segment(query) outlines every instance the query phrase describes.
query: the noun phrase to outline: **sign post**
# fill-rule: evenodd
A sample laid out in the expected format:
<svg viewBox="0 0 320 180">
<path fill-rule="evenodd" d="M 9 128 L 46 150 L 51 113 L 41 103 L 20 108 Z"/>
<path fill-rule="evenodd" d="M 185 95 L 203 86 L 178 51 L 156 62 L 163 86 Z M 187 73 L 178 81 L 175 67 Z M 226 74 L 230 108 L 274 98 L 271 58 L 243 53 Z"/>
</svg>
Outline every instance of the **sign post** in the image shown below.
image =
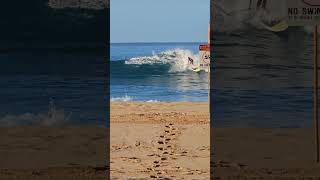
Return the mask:
<svg viewBox="0 0 320 180">
<path fill-rule="evenodd" d="M 287 0 L 288 24 L 290 26 L 297 26 L 314 25 L 314 39 L 313 37 L 314 45 L 314 55 L 313 62 L 314 60 L 313 76 L 314 74 L 313 81 L 313 113 L 315 148 L 315 158 L 317 163 L 319 163 L 319 138 L 318 115 L 318 24 L 320 24 L 320 0 Z"/>
<path fill-rule="evenodd" d="M 314 32 L 314 87 L 314 101 L 313 99 L 314 107 L 314 118 L 315 136 L 316 154 L 316 161 L 318 164 L 319 160 L 319 140 L 318 121 L 318 27 L 319 26 L 315 25 Z"/>
<path fill-rule="evenodd" d="M 210 59 L 211 61 L 210 54 L 210 25 L 209 23 L 208 30 L 208 44 L 202 44 L 199 46 L 200 62 L 200 68 L 204 70 L 208 73 L 208 96 L 209 108 L 210 106 Z"/>
<path fill-rule="evenodd" d="M 210 44 L 203 44 L 199 46 L 199 52 L 200 50 L 199 56 L 200 54 L 200 68 L 206 71 L 207 72 L 208 72 L 209 93 L 209 101 L 210 99 Z"/>
</svg>

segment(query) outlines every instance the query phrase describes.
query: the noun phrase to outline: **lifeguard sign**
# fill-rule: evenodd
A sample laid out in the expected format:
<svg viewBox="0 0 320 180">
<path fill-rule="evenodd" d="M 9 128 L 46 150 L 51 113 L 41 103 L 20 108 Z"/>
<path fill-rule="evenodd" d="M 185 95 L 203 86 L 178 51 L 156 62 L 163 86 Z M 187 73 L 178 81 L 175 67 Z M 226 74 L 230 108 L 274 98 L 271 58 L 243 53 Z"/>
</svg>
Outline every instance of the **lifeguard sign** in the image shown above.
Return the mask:
<svg viewBox="0 0 320 180">
<path fill-rule="evenodd" d="M 209 72 L 210 70 L 210 25 L 209 23 L 208 30 L 208 44 L 201 44 L 199 47 L 200 63 L 200 68 L 203 69 L 204 69 Z"/>
<path fill-rule="evenodd" d="M 207 71 L 210 66 L 210 45 L 208 44 L 203 44 L 199 46 L 199 48 L 200 54 L 199 52 L 200 58 L 200 68 L 202 69 L 206 69 Z"/>
<path fill-rule="evenodd" d="M 287 4 L 288 10 L 287 9 L 288 17 L 288 22 L 289 26 L 296 26 L 313 25 L 320 24 L 320 1 L 318 0 L 287 0 Z"/>
</svg>

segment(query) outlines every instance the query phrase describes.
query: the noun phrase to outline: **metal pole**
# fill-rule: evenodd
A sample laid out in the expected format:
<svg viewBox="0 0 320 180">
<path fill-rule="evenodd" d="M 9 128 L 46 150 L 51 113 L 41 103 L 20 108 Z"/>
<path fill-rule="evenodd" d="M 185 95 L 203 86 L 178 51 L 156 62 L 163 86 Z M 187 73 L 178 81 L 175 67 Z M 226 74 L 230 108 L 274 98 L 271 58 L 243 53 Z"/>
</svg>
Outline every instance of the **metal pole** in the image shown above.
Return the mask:
<svg viewBox="0 0 320 180">
<path fill-rule="evenodd" d="M 251 11 L 252 1 L 253 0 L 250 0 L 249 3 L 249 8 Z"/>
<path fill-rule="evenodd" d="M 208 75 L 208 96 L 209 110 L 210 112 L 211 102 L 210 104 L 211 100 L 210 102 L 211 96 L 211 86 L 210 82 L 211 84 L 210 74 L 211 74 L 210 70 L 211 66 L 211 44 L 210 46 L 211 42 L 211 23 L 209 23 L 208 30 L 208 38 L 209 52 L 210 56 L 209 60 Z"/>
<path fill-rule="evenodd" d="M 211 46 L 210 48 L 210 62 L 209 60 L 210 63 L 208 69 L 208 87 L 209 93 L 208 91 L 209 96 L 209 100 L 208 98 L 209 104 L 209 111 L 211 107 Z"/>
<path fill-rule="evenodd" d="M 313 88 L 314 94 L 313 104 L 314 108 L 314 123 L 315 137 L 316 155 L 316 161 L 318 164 L 319 160 L 319 140 L 318 121 L 318 26 L 316 25 L 314 29 L 314 84 Z"/>
</svg>

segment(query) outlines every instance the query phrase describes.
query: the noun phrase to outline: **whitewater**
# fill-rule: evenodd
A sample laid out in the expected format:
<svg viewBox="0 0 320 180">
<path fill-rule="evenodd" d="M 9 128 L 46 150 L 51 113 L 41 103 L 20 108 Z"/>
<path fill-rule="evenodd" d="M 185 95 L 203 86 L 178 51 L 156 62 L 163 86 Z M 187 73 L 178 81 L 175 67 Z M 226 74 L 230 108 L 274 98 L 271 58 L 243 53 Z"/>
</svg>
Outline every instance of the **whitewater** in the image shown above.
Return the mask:
<svg viewBox="0 0 320 180">
<path fill-rule="evenodd" d="M 208 75 L 206 72 L 196 73 L 190 69 L 199 65 L 199 45 L 203 43 L 126 43 L 120 44 L 111 44 L 111 60 L 110 69 L 111 101 L 119 101 L 126 102 L 130 101 L 155 102 L 189 101 L 207 101 Z M 188 57 L 192 58 L 194 62 L 194 65 L 189 64 Z"/>
<path fill-rule="evenodd" d="M 252 5 L 250 10 L 249 5 L 249 0 L 238 1 L 234 0 L 227 1 L 223 0 L 217 0 L 212 3 L 214 10 L 213 24 L 214 28 L 212 28 L 214 32 L 225 33 L 231 33 L 250 30 L 254 29 L 263 30 L 265 29 L 261 22 L 271 24 L 274 22 L 278 22 L 286 19 L 287 15 L 286 1 L 269 0 L 267 4 L 266 10 L 257 10 L 255 7 L 258 0 L 252 0 Z M 313 31 L 313 26 L 304 26 L 299 28 L 306 33 L 311 35 Z"/>
<path fill-rule="evenodd" d="M 184 71 L 189 70 L 193 67 L 199 66 L 200 60 L 199 54 L 195 54 L 191 51 L 186 49 L 175 49 L 171 50 L 168 50 L 155 55 L 154 51 L 152 56 L 135 57 L 125 61 L 125 64 L 132 64 L 139 65 L 150 64 L 148 65 L 157 64 L 169 64 L 171 67 L 169 71 L 172 72 L 180 72 Z M 192 65 L 187 61 L 189 57 L 193 59 L 194 61 Z"/>
</svg>

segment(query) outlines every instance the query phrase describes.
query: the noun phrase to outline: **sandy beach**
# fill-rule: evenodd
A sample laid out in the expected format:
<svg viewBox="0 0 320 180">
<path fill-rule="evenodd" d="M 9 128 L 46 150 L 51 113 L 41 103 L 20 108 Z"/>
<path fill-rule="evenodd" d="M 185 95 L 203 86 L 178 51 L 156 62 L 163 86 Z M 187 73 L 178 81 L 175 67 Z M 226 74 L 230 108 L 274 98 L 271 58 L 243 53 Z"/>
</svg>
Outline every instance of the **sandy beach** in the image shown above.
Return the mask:
<svg viewBox="0 0 320 180">
<path fill-rule="evenodd" d="M 156 103 L 128 102 L 111 102 L 111 121 L 110 144 L 111 152 L 110 156 L 111 162 L 110 167 L 111 175 L 111 179 L 118 179 L 139 178 L 148 179 L 157 178 L 180 179 L 210 179 L 210 137 L 209 108 L 207 103 L 188 102 Z"/>
<path fill-rule="evenodd" d="M 24 179 L 28 180 L 41 179 L 47 180 L 74 179 L 84 180 L 89 179 L 106 179 L 108 176 L 108 165 L 107 158 L 109 153 L 107 149 L 108 139 L 108 132 L 107 128 L 87 127 L 23 127 L 0 128 L 0 178 L 2 180 L 7 180 Z"/>
<path fill-rule="evenodd" d="M 311 179 L 320 179 L 320 165 L 315 163 L 315 150 L 313 134 L 313 129 L 309 128 L 298 128 L 286 129 L 282 128 L 274 129 L 244 128 L 215 128 L 217 129 L 212 129 L 211 142 L 213 148 L 211 165 L 212 171 L 212 177 L 215 179 Z"/>
</svg>

